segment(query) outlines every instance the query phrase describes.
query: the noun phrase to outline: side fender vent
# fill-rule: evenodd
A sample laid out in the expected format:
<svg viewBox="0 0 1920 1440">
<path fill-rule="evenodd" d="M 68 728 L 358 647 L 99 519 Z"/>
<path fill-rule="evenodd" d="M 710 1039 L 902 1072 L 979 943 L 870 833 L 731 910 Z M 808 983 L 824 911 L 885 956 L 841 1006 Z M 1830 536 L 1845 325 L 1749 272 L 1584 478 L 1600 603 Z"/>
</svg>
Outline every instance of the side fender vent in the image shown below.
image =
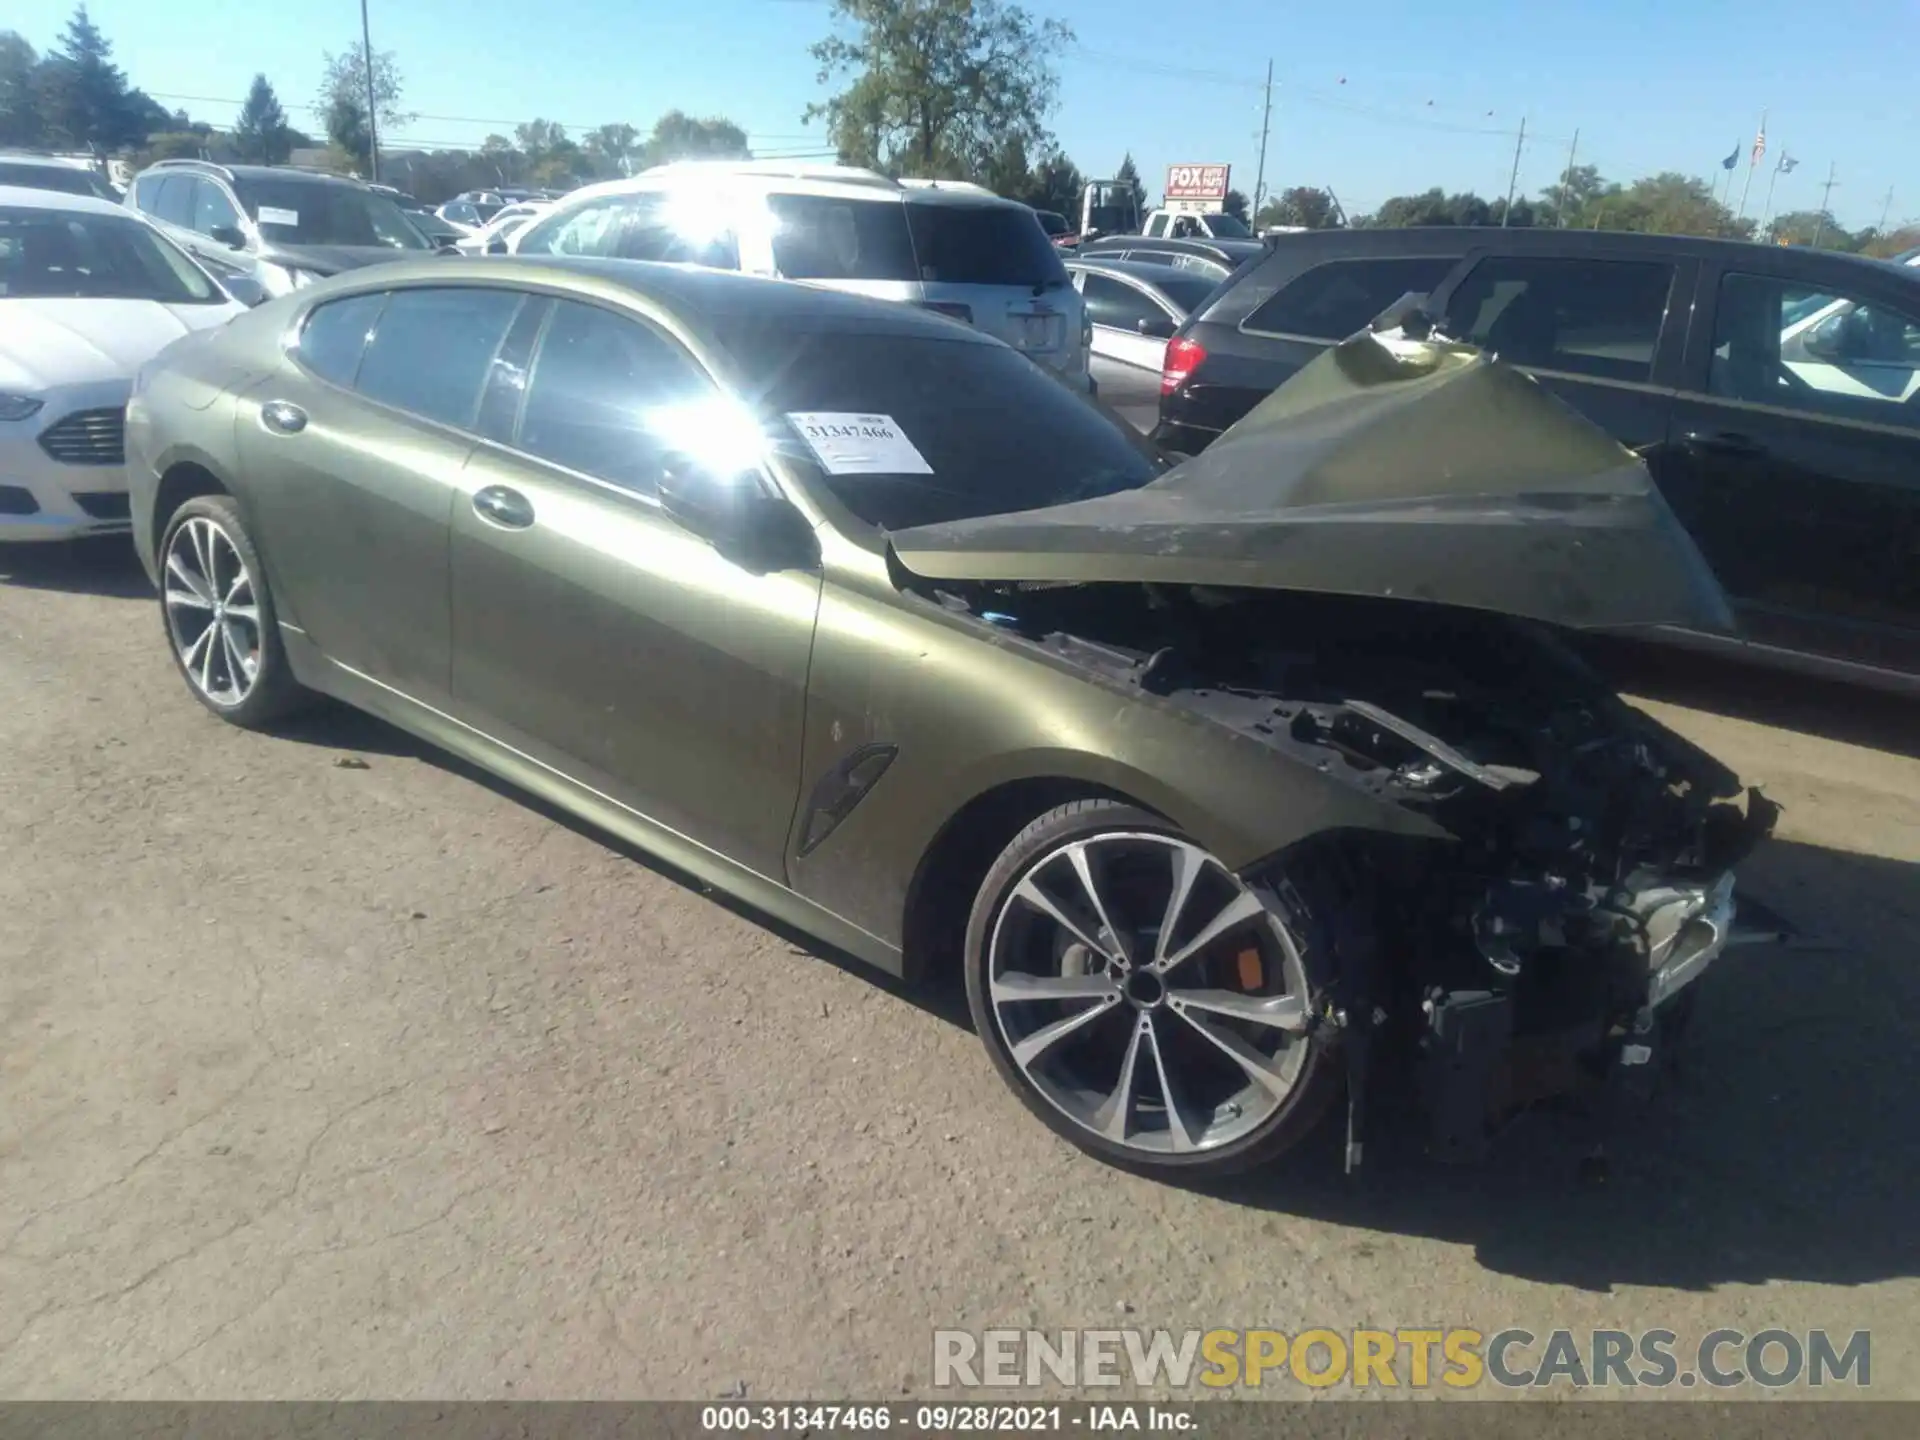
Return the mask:
<svg viewBox="0 0 1920 1440">
<path fill-rule="evenodd" d="M 809 797 L 798 855 L 804 857 L 819 847 L 854 809 L 888 769 L 898 753 L 897 745 L 878 743 L 861 746 L 842 758 L 823 775 Z"/>
</svg>

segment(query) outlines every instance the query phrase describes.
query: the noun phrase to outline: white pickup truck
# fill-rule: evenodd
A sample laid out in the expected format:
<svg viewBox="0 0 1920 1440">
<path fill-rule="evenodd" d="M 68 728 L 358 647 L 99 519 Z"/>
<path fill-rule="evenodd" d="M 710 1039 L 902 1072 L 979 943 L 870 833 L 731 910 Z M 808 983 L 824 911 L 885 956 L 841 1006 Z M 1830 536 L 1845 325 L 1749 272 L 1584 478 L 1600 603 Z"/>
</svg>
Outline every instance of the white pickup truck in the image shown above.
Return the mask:
<svg viewBox="0 0 1920 1440">
<path fill-rule="evenodd" d="M 1179 212 L 1159 208 L 1148 213 L 1141 233 L 1148 238 L 1180 238 L 1249 239 L 1256 238 L 1246 224 L 1235 216 L 1222 212 Z"/>
</svg>

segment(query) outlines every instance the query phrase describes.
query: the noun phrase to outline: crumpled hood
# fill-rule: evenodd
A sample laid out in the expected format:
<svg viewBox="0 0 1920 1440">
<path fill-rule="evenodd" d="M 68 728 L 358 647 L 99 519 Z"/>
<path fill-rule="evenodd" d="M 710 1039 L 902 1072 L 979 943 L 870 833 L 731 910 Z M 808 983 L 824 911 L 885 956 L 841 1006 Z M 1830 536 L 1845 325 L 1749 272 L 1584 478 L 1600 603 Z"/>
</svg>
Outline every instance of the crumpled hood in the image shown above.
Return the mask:
<svg viewBox="0 0 1920 1440">
<path fill-rule="evenodd" d="M 1046 508 L 913 528 L 888 537 L 901 566 L 927 579 L 1015 582 L 1138 582 L 1267 588 L 1408 599 L 1498 612 L 1574 628 L 1675 625 L 1714 632 L 1734 629 L 1725 594 L 1636 456 L 1529 378 L 1467 346 L 1362 334 L 1316 358 L 1208 448 L 1139 489 Z"/>
<path fill-rule="evenodd" d="M 234 302 L 170 305 L 144 300 L 118 299 L 0 297 L 0 390 L 41 390 L 49 387 L 127 379 L 167 344 L 192 331 L 220 325 L 245 310 Z"/>
</svg>

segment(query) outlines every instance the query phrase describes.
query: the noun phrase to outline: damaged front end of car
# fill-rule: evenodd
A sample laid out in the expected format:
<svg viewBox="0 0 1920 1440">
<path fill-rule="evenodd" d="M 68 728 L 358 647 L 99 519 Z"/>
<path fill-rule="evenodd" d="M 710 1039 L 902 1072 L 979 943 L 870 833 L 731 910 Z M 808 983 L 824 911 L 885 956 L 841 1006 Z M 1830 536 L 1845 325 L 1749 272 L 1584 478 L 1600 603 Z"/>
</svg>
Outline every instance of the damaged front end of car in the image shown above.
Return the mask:
<svg viewBox="0 0 1920 1440">
<path fill-rule="evenodd" d="M 1733 936 L 1735 869 L 1773 828 L 1779 809 L 1703 751 L 1618 697 L 1563 641 L 1564 630 L 1661 624 L 1730 629 L 1725 599 L 1636 458 L 1525 379 L 1461 347 L 1360 337 L 1330 352 L 1199 457 L 1137 492 L 891 536 L 905 581 L 1102 681 L 1195 713 L 1422 824 L 1323 832 L 1250 868 L 1303 941 L 1316 1035 L 1346 1056 L 1349 1168 L 1360 1162 L 1368 1092 L 1385 1072 L 1412 1077 L 1439 1157 L 1477 1156 L 1505 1120 L 1545 1100 L 1573 1096 L 1602 1123 L 1652 1082 L 1700 977 Z"/>
</svg>

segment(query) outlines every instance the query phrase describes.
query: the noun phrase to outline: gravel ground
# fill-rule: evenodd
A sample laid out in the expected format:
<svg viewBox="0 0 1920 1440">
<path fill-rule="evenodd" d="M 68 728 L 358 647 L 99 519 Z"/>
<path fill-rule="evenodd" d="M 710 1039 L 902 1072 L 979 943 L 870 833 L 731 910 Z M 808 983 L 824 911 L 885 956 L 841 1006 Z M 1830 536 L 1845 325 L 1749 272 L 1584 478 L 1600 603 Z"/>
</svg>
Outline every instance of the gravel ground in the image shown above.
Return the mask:
<svg viewBox="0 0 1920 1440">
<path fill-rule="evenodd" d="M 1001 1089 L 950 991 L 913 997 L 759 923 L 378 723 L 332 710 L 275 739 L 224 728 L 190 702 L 169 666 L 146 584 L 119 545 L 0 556 L 0 1397 L 894 1397 L 928 1391 L 934 1326 L 1528 1326 L 1872 1328 L 1875 1395 L 1918 1397 L 1920 988 L 1913 949 L 1920 907 L 1920 708 L 1789 679 L 1626 657 L 1638 694 L 1788 805 L 1782 835 L 1751 865 L 1749 889 L 1824 946 L 1737 952 L 1706 979 L 1692 1063 L 1667 1108 L 1596 1187 L 1577 1181 L 1568 1140 L 1545 1121 L 1523 1124 L 1483 1169 L 1435 1171 L 1388 1138 L 1356 1181 L 1341 1179 L 1327 1134 L 1279 1172 L 1205 1194 L 1110 1173 L 1054 1140 Z"/>
</svg>

